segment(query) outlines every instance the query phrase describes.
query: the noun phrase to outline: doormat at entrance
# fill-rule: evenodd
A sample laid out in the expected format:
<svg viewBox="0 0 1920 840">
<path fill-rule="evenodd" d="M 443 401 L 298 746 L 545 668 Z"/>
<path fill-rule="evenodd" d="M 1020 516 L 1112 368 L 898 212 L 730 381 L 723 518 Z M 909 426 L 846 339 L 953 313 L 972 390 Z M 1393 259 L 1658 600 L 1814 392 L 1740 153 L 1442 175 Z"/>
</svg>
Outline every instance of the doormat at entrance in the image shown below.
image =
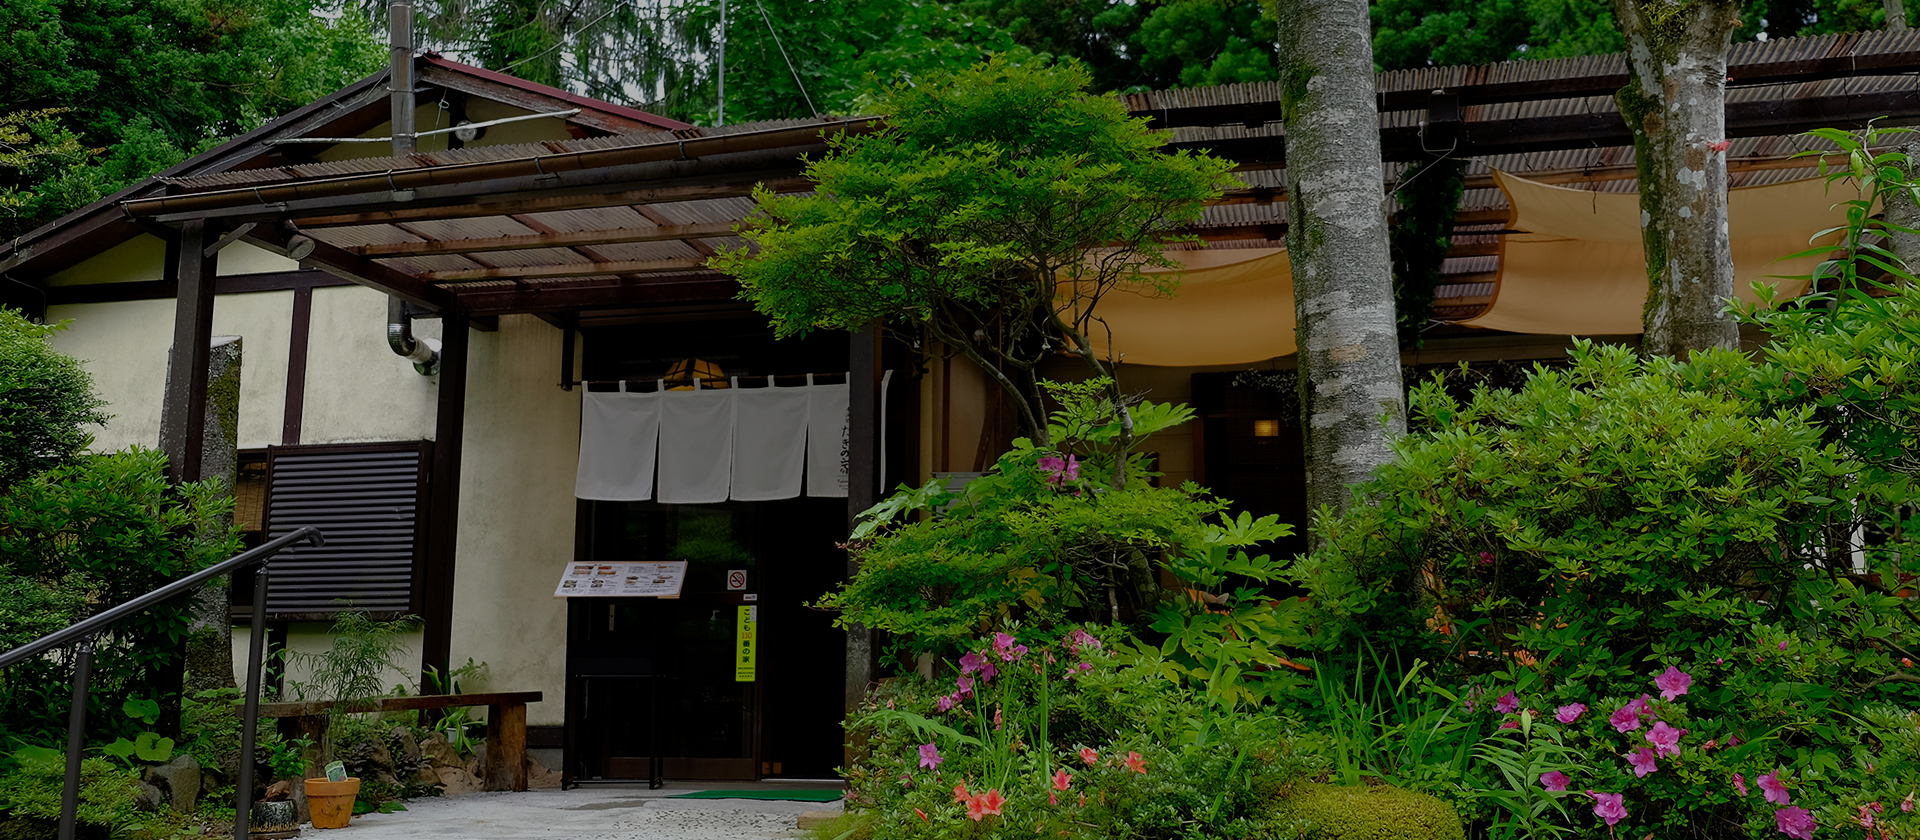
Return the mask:
<svg viewBox="0 0 1920 840">
<path fill-rule="evenodd" d="M 786 790 L 759 789 L 755 790 L 708 790 L 676 795 L 668 798 L 779 800 L 817 802 L 829 802 L 841 799 L 845 792 L 840 789 L 792 789 Z"/>
</svg>

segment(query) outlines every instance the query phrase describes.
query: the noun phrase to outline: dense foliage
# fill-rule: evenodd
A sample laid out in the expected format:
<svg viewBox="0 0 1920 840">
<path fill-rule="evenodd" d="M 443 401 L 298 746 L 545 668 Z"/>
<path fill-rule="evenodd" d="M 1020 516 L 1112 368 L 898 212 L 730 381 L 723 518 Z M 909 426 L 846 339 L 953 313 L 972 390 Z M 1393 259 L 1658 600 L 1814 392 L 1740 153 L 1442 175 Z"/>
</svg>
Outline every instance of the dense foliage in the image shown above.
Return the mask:
<svg viewBox="0 0 1920 840">
<path fill-rule="evenodd" d="M 1573 787 L 1626 796 L 1622 831 L 1663 833 L 1690 826 L 1698 836 L 1764 836 L 1788 806 L 1834 826 L 1863 806 L 1894 804 L 1916 778 L 1911 660 L 1916 626 L 1902 584 L 1916 573 L 1910 528 L 1911 475 L 1898 460 L 1910 449 L 1916 292 L 1906 288 L 1882 297 L 1854 293 L 1825 306 L 1758 316 L 1779 332 L 1761 361 L 1731 352 L 1699 353 L 1686 362 L 1637 358 L 1627 349 L 1580 345 L 1568 370 L 1541 369 L 1516 390 L 1482 388 L 1463 398 L 1434 381 L 1415 389 L 1413 431 L 1397 445 L 1398 459 L 1361 491 L 1369 503 L 1322 523 L 1329 545 L 1295 570 L 1313 593 L 1317 633 L 1310 642 L 1336 661 L 1361 640 L 1433 663 L 1466 702 L 1516 723 L 1520 711 L 1572 710 L 1531 738 L 1572 751 L 1535 771 L 1564 773 Z M 1794 802 L 1736 794 L 1735 776 L 1792 779 Z M 1849 405 L 1866 424 L 1821 422 L 1845 417 Z M 1462 740 L 1493 728 L 1489 721 L 1464 729 Z M 1566 805 L 1577 828 L 1590 808 Z"/>
<path fill-rule="evenodd" d="M 0 482 L 0 648 L 10 648 L 136 596 L 227 556 L 238 547 L 221 524 L 231 506 L 213 483 L 168 485 L 163 455 L 150 449 L 98 455 L 81 451 L 89 439 L 81 426 L 102 420 L 88 377 L 77 361 L 54 350 L 47 341 L 56 328 L 35 326 L 9 311 L 0 311 L 0 405 L 7 408 L 0 422 L 0 459 L 11 481 Z M 118 708 L 130 697 L 158 698 L 177 660 L 187 626 L 187 604 L 166 605 L 130 618 L 99 638 L 92 683 L 97 708 Z M 69 683 L 65 659 L 47 658 L 0 670 L 0 732 L 16 737 L 36 737 L 58 731 L 64 725 Z M 91 719 L 94 730 L 129 736 L 134 730 L 123 717 L 101 715 Z"/>
<path fill-rule="evenodd" d="M 104 422 L 107 418 L 100 410 L 103 403 L 91 393 L 91 378 L 77 360 L 59 353 L 49 344 L 50 336 L 65 326 L 35 324 L 17 312 L 0 307 L 0 358 L 7 362 L 0 366 L 0 491 L 27 475 L 67 462 L 83 451 L 90 439 L 83 427 Z"/>
<path fill-rule="evenodd" d="M 330 6 L 304 0 L 129 0 L 110 4 L 61 0 L 0 0 L 0 90 L 0 235 L 11 237 L 87 204 L 157 170 L 376 71 L 386 54 L 360 19 L 318 14 Z"/>
<path fill-rule="evenodd" d="M 1144 272 L 1174 264 L 1161 254 L 1176 226 L 1198 219 L 1206 202 L 1230 183 L 1230 163 L 1203 155 L 1164 152 L 1165 139 L 1128 116 L 1119 101 L 1088 92 L 1089 77 L 1078 65 L 1021 64 L 1000 58 L 917 84 L 892 86 L 880 109 L 893 116 L 878 133 L 836 138 L 831 154 L 807 165 L 818 192 L 784 196 L 756 188 L 758 211 L 741 233 L 751 243 L 717 256 L 711 264 L 740 278 L 744 296 L 771 318 L 778 336 L 801 335 L 815 329 L 856 329 L 877 321 L 925 335 L 969 359 L 1011 397 L 1021 428 L 1045 446 L 1044 401 L 1033 369 L 1059 348 L 1078 356 L 1100 377 L 1114 364 L 1095 343 L 1099 299 L 1116 290 L 1171 292 L 1170 284 Z"/>
<path fill-rule="evenodd" d="M 1264 711 L 1221 707 L 1163 680 L 1158 658 L 1127 648 L 1127 632 L 1112 627 L 1057 625 L 982 638 L 943 666 L 938 678 L 906 677 L 876 692 L 848 723 L 858 753 L 848 775 L 850 806 L 863 813 L 855 836 L 879 838 L 944 838 L 1042 835 L 1075 838 L 1249 838 L 1273 836 L 1272 805 L 1293 783 L 1322 769 L 1313 750 L 1303 750 L 1293 721 Z"/>
</svg>

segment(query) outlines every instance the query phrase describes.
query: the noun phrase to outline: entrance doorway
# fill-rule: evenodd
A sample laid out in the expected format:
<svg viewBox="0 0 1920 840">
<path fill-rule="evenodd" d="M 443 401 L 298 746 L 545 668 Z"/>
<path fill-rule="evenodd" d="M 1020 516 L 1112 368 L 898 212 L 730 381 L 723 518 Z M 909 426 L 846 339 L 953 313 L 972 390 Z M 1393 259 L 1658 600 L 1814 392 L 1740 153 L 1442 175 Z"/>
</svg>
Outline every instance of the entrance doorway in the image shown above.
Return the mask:
<svg viewBox="0 0 1920 840">
<path fill-rule="evenodd" d="M 698 505 L 584 502 L 581 559 L 599 563 L 688 561 L 681 598 L 582 598 L 569 601 L 567 777 L 572 780 L 665 778 L 746 781 L 765 777 L 828 778 L 840 760 L 845 634 L 832 626 L 832 614 L 807 607 L 844 578 L 844 553 L 835 545 L 844 535 L 844 500 L 802 498 L 784 501 Z M 738 622 L 747 607 L 757 629 L 757 652 L 750 680 L 736 669 Z"/>
</svg>

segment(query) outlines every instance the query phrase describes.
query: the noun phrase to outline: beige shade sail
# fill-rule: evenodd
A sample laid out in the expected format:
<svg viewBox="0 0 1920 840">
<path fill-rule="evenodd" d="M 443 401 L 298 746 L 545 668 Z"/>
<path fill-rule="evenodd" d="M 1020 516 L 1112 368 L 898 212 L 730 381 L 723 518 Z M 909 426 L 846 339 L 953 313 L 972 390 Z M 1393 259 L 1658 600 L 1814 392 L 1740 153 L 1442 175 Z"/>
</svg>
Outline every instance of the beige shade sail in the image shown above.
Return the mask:
<svg viewBox="0 0 1920 840">
<path fill-rule="evenodd" d="M 1181 268 L 1150 271 L 1154 275 L 1179 274 L 1179 285 L 1173 296 L 1159 296 L 1118 289 L 1103 296 L 1096 305 L 1092 339 L 1100 353 L 1116 350 L 1127 364 L 1163 366 L 1201 366 L 1252 363 L 1296 352 L 1293 286 L 1286 248 L 1251 248 L 1170 251 L 1165 256 L 1181 264 Z"/>
<path fill-rule="evenodd" d="M 1527 232 L 1503 237 L 1497 293 L 1488 310 L 1464 324 L 1521 333 L 1572 335 L 1639 334 L 1642 330 L 1642 315 L 1648 285 L 1641 234 L 1638 193 L 1605 193 L 1551 186 L 1497 171 L 1493 174 L 1513 207 L 1508 227 Z M 1825 179 L 1813 178 L 1763 186 L 1737 188 L 1729 191 L 1729 222 L 1737 297 L 1754 303 L 1753 282 L 1771 283 L 1784 299 L 1804 293 L 1809 282 L 1769 276 L 1810 274 L 1820 258 L 1779 259 L 1808 248 L 1813 234 L 1845 223 L 1845 210 L 1834 206 L 1849 196 L 1827 194 Z"/>
</svg>

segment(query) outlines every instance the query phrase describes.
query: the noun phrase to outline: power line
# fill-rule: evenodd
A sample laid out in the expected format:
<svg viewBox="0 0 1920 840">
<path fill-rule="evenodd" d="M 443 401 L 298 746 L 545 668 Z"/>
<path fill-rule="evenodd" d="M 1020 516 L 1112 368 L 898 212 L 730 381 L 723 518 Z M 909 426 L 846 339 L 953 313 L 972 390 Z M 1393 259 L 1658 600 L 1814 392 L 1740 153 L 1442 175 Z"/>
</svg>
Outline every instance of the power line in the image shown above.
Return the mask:
<svg viewBox="0 0 1920 840">
<path fill-rule="evenodd" d="M 795 81 L 807 103 L 813 116 L 818 117 L 819 113 L 791 61 L 779 37 L 761 0 L 755 0 L 756 5 L 759 9 L 770 33 L 773 38 Z"/>
</svg>

